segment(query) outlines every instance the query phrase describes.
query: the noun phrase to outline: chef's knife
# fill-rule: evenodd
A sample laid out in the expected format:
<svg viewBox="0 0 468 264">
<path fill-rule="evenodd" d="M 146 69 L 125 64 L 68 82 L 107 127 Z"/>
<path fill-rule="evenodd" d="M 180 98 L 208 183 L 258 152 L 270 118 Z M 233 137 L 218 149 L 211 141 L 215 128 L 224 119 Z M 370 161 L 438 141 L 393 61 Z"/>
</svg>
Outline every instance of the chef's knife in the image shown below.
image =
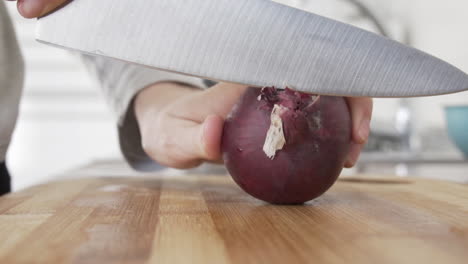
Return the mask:
<svg viewBox="0 0 468 264">
<path fill-rule="evenodd" d="M 302 91 L 320 94 L 348 96 L 402 97 L 444 94 L 468 90 L 468 75 L 450 64 L 423 52 L 361 29 L 307 12 L 266 0 L 75 0 L 58 11 L 38 20 L 37 39 L 42 42 L 86 53 L 114 58 L 163 70 L 215 80 L 259 86 L 291 87 Z"/>
</svg>

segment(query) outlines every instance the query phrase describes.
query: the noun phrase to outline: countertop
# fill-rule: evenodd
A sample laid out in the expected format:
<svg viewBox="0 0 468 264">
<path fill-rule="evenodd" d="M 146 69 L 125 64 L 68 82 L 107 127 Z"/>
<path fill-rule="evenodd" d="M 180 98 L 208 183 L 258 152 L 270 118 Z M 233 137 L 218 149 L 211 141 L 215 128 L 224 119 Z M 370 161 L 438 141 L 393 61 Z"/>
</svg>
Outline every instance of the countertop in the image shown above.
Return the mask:
<svg viewBox="0 0 468 264">
<path fill-rule="evenodd" d="M 247 195 L 226 175 L 137 174 L 113 164 L 99 163 L 65 173 L 60 179 L 0 197 L 0 263 L 205 263 L 426 263 L 465 263 L 468 258 L 468 185 L 431 180 L 376 177 L 358 175 L 341 179 L 323 196 L 302 206 L 277 206 L 264 203 Z"/>
</svg>

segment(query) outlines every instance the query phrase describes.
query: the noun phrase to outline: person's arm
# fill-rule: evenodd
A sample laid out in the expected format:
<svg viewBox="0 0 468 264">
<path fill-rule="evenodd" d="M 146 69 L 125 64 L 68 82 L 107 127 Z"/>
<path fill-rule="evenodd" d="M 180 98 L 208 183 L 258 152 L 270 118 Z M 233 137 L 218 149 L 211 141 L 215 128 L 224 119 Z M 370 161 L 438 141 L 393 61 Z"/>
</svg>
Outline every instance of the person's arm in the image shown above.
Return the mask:
<svg viewBox="0 0 468 264">
<path fill-rule="evenodd" d="M 24 63 L 20 51 L 12 24 L 4 2 L 0 0 L 0 196 L 11 191 L 11 180 L 5 162 L 7 150 L 10 144 L 12 134 L 14 130 L 19 110 L 20 97 L 21 97 L 24 75 Z"/>
<path fill-rule="evenodd" d="M 6 154 L 17 119 L 19 108 L 19 104 L 22 91 L 24 72 L 24 64 L 11 21 L 4 2 L 0 2 L 0 162 L 5 162 Z"/>
</svg>

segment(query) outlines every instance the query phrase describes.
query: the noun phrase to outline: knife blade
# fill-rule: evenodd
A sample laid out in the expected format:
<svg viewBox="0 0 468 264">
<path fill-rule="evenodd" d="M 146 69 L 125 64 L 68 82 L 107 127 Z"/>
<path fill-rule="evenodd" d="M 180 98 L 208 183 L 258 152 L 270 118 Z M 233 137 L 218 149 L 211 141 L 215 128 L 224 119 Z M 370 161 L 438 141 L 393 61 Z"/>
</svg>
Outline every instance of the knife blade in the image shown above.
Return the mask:
<svg viewBox="0 0 468 264">
<path fill-rule="evenodd" d="M 267 0 L 151 0 L 77 0 L 55 12 L 38 20 L 36 36 L 38 41 L 84 53 L 113 58 L 162 70 L 214 80 L 258 86 L 290 87 L 298 90 L 317 94 L 347 96 L 393 97 L 407 97 L 445 94 L 468 90 L 468 75 L 450 64 L 421 51 L 361 29 L 311 13 Z"/>
</svg>

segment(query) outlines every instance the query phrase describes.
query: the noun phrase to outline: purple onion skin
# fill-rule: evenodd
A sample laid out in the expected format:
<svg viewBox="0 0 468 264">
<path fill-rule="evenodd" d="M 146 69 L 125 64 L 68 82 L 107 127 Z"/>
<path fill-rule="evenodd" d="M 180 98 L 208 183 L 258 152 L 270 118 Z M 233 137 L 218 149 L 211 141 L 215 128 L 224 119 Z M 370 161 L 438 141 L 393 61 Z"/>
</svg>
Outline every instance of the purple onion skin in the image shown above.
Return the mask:
<svg viewBox="0 0 468 264">
<path fill-rule="evenodd" d="M 228 170 L 233 179 L 244 191 L 261 200 L 275 204 L 301 204 L 320 196 L 330 188 L 337 179 L 342 170 L 347 155 L 351 146 L 351 131 L 352 127 L 350 114 L 347 103 L 343 97 L 321 96 L 313 103 L 317 97 L 289 89 L 283 90 L 278 90 L 272 87 L 262 88 L 249 87 L 226 119 L 223 130 L 222 143 L 223 159 Z M 288 109 L 280 115 L 283 125 L 284 135 L 286 142 L 282 149 L 276 151 L 274 158 L 270 159 L 263 150 L 266 135 L 271 123 L 270 115 L 275 104 L 283 105 Z"/>
</svg>

